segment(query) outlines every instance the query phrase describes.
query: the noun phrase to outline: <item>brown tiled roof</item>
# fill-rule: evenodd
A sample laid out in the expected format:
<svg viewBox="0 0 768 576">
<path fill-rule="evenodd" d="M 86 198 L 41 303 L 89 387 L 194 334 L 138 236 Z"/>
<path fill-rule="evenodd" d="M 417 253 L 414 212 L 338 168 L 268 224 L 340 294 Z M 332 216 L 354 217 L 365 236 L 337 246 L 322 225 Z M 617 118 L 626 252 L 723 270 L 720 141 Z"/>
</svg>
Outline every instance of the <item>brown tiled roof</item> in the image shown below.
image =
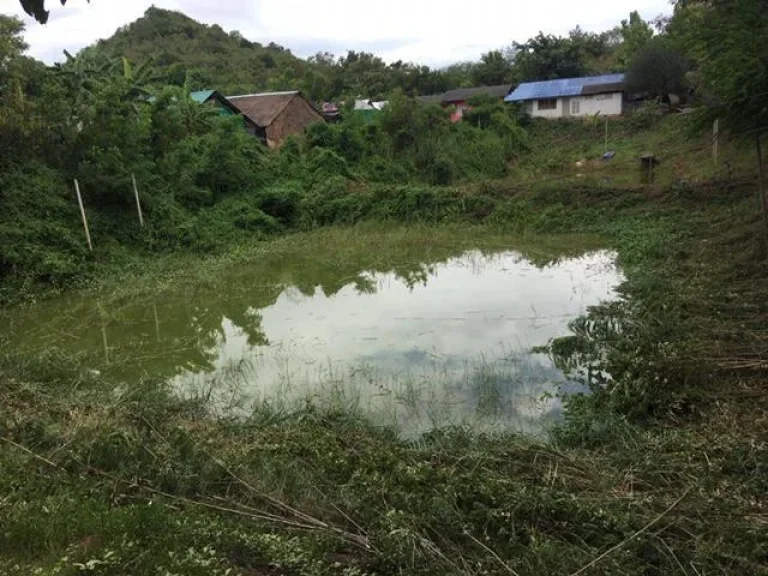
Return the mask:
<svg viewBox="0 0 768 576">
<path fill-rule="evenodd" d="M 294 97 L 300 94 L 298 91 L 276 92 L 227 97 L 229 101 L 254 122 L 261 127 L 268 127 L 280 114 Z"/>
</svg>

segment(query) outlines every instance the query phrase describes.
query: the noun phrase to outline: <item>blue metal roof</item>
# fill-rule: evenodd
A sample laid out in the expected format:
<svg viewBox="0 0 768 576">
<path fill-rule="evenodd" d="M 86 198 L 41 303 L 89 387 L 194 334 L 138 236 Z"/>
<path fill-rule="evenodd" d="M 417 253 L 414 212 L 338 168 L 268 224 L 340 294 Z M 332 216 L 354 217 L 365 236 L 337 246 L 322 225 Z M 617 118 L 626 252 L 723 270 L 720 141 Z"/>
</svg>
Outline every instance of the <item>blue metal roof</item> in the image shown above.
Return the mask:
<svg viewBox="0 0 768 576">
<path fill-rule="evenodd" d="M 584 88 L 590 86 L 598 86 L 604 84 L 620 84 L 624 82 L 625 74 L 611 74 L 600 76 L 564 79 L 525 83 L 519 85 L 515 91 L 505 98 L 505 102 L 514 102 L 575 96 L 581 95 Z"/>
<path fill-rule="evenodd" d="M 193 100 L 199 103 L 204 103 L 214 94 L 214 90 L 206 90 L 202 91 L 191 92 L 190 96 Z"/>
</svg>

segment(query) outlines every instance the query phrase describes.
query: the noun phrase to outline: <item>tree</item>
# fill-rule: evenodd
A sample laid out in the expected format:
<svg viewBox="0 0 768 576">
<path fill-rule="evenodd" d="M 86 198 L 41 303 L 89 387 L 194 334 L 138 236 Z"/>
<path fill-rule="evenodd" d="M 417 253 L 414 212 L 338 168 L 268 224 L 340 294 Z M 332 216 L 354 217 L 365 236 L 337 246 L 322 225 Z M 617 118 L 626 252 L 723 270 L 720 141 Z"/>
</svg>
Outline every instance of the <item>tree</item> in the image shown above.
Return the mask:
<svg viewBox="0 0 768 576">
<path fill-rule="evenodd" d="M 637 11 L 631 12 L 628 20 L 622 20 L 619 30 L 621 41 L 617 49 L 617 55 L 619 63 L 625 67 L 629 67 L 635 57 L 643 47 L 647 45 L 653 37 L 654 33 L 652 25 L 648 22 L 644 21 Z"/>
<path fill-rule="evenodd" d="M 0 169 L 5 159 L 13 158 L 20 145 L 19 136 L 24 130 L 23 94 L 21 88 L 22 80 L 18 64 L 22 59 L 22 55 L 27 46 L 24 42 L 22 37 L 24 26 L 22 22 L 16 18 L 0 15 Z"/>
<path fill-rule="evenodd" d="M 664 40 L 657 38 L 645 45 L 634 57 L 632 63 L 627 72 L 626 89 L 631 92 L 648 92 L 651 96 L 660 100 L 670 94 L 682 94 L 685 89 L 685 74 L 689 69 L 689 65 L 685 57 L 675 50 Z"/>
<path fill-rule="evenodd" d="M 23 38 L 24 24 L 17 18 L 0 15 L 0 89 L 2 89 L 2 84 L 3 74 L 7 73 L 7 69 L 11 60 L 21 55 L 28 47 Z"/>
<path fill-rule="evenodd" d="M 481 62 L 476 65 L 472 72 L 472 78 L 475 84 L 484 85 L 500 85 L 512 82 L 513 70 L 512 62 L 508 60 L 500 50 L 495 50 L 482 55 Z"/>
<path fill-rule="evenodd" d="M 745 130 L 768 129 L 768 107 L 765 103 L 768 92 L 768 36 L 765 32 L 768 28 L 768 14 L 763 0 L 682 0 L 677 3 L 669 30 L 677 44 L 685 47 L 688 56 L 697 64 L 699 80 L 699 92 L 712 116 L 724 119 L 733 130 Z"/>
<path fill-rule="evenodd" d="M 515 43 L 514 48 L 517 52 L 515 61 L 519 78 L 522 81 L 544 80 L 584 76 L 588 71 L 583 47 L 568 38 L 558 37 L 541 32 L 535 37 L 522 44 Z"/>
<path fill-rule="evenodd" d="M 733 134 L 756 139 L 758 156 L 762 176 L 762 158 L 761 137 L 768 129 L 768 108 L 766 101 L 768 90 L 768 19 L 764 0 L 678 0 L 668 31 L 677 35 L 676 42 L 685 46 L 690 57 L 697 63 L 699 76 L 698 91 L 707 108 L 706 120 L 721 119 Z M 768 227 L 768 190 L 760 190 L 764 218 Z"/>
<path fill-rule="evenodd" d="M 46 24 L 50 13 L 45 8 L 45 0 L 20 0 L 21 5 L 25 12 L 36 19 L 36 20 L 42 24 Z M 66 4 L 67 0 L 60 0 L 62 5 Z"/>
</svg>

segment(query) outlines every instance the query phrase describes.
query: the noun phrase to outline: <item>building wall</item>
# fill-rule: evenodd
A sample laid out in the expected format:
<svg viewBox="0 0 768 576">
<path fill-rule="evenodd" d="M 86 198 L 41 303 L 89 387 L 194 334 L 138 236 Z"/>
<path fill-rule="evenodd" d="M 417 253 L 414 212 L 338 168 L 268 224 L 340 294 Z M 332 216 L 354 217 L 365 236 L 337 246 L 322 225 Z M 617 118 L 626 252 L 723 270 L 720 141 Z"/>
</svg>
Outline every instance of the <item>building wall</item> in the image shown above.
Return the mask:
<svg viewBox="0 0 768 576">
<path fill-rule="evenodd" d="M 288 104 L 278 117 L 267 128 L 267 145 L 270 147 L 279 147 L 288 136 L 302 134 L 310 124 L 319 121 L 324 121 L 322 115 L 318 112 L 301 96 L 297 94 Z"/>
<path fill-rule="evenodd" d="M 559 118 L 564 116 L 564 98 L 558 98 L 555 109 L 545 109 L 543 110 L 539 109 L 539 101 L 533 101 L 530 105 L 530 113 L 532 117 L 553 118 Z"/>
<path fill-rule="evenodd" d="M 571 102 L 578 101 L 578 112 L 575 111 L 572 103 L 568 103 L 570 116 L 621 115 L 623 111 L 622 107 L 623 99 L 623 95 L 620 91 L 615 93 L 594 95 L 575 97 L 570 99 Z"/>
<path fill-rule="evenodd" d="M 465 111 L 469 109 L 467 102 L 462 100 L 463 101 L 456 101 L 443 104 L 443 107 L 453 107 L 450 117 L 452 123 L 456 123 L 461 121 L 465 112 Z"/>
<path fill-rule="evenodd" d="M 545 110 L 539 110 L 538 101 L 526 102 L 524 108 L 527 113 L 534 117 L 555 118 L 578 117 L 600 115 L 621 115 L 623 111 L 623 93 L 617 92 L 606 94 L 581 96 L 557 99 L 557 105 L 555 109 Z"/>
</svg>

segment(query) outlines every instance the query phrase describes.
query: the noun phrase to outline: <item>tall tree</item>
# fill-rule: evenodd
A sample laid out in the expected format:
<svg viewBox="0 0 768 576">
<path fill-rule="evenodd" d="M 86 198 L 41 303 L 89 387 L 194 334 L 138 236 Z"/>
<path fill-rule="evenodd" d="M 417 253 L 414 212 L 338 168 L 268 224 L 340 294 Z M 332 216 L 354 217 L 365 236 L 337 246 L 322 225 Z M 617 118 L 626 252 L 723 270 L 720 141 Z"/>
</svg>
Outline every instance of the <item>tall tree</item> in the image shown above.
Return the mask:
<svg viewBox="0 0 768 576">
<path fill-rule="evenodd" d="M 628 20 L 622 20 L 619 30 L 621 41 L 617 49 L 617 55 L 619 63 L 625 67 L 629 67 L 635 57 L 650 41 L 654 35 L 652 24 L 643 20 L 637 11 L 631 12 Z"/>
<path fill-rule="evenodd" d="M 23 39 L 24 26 L 22 22 L 17 18 L 0 15 L 0 90 L 2 87 L 2 82 L 3 74 L 7 72 L 8 67 L 12 59 L 19 56 L 26 50 L 27 46 Z"/>
<path fill-rule="evenodd" d="M 699 77 L 699 92 L 713 116 L 725 119 L 733 130 L 745 130 L 768 129 L 768 107 L 765 102 L 768 92 L 768 13 L 764 0 L 679 0 L 668 29 L 677 45 L 684 46 L 689 57 L 697 64 Z"/>
<path fill-rule="evenodd" d="M 513 66 L 511 61 L 506 58 L 503 52 L 499 50 L 495 50 L 486 53 L 482 55 L 481 60 L 474 68 L 472 72 L 472 78 L 475 84 L 484 85 L 500 85 L 512 82 L 513 72 Z"/>
<path fill-rule="evenodd" d="M 524 44 L 515 43 L 516 57 L 515 62 L 519 79 L 523 81 L 543 80 L 584 76 L 588 70 L 584 51 L 581 46 L 574 42 L 569 38 L 558 37 L 541 32 L 535 37 L 530 39 Z"/>
<path fill-rule="evenodd" d="M 635 55 L 627 72 L 626 89 L 631 92 L 647 92 L 653 97 L 660 100 L 670 94 L 681 95 L 685 89 L 685 75 L 689 68 L 688 61 L 663 38 L 655 38 L 647 44 Z"/>
</svg>

